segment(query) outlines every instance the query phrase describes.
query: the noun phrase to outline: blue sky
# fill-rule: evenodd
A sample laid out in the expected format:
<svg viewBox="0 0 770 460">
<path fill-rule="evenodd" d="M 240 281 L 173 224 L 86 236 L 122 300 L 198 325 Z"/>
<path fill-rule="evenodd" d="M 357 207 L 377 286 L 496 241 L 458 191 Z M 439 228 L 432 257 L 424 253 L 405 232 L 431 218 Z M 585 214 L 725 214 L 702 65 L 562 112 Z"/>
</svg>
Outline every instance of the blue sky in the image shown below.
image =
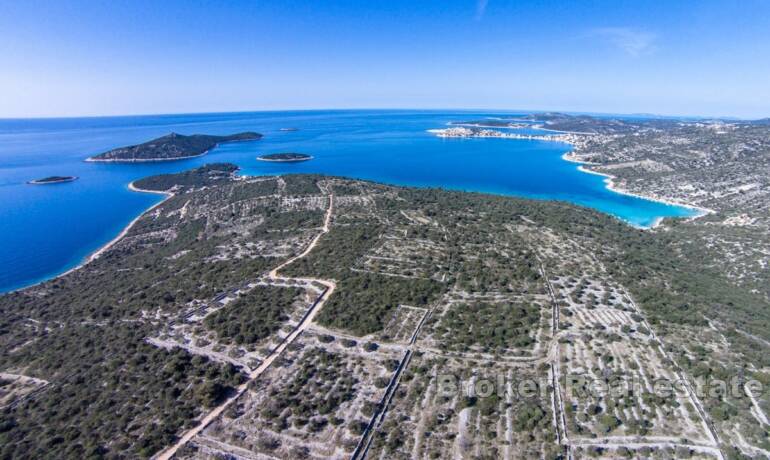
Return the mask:
<svg viewBox="0 0 770 460">
<path fill-rule="evenodd" d="M 489 108 L 717 116 L 770 117 L 770 1 L 534 1 L 466 0 L 369 2 L 360 0 L 196 1 L 0 1 L 0 117 L 101 115 L 318 108 Z"/>
</svg>

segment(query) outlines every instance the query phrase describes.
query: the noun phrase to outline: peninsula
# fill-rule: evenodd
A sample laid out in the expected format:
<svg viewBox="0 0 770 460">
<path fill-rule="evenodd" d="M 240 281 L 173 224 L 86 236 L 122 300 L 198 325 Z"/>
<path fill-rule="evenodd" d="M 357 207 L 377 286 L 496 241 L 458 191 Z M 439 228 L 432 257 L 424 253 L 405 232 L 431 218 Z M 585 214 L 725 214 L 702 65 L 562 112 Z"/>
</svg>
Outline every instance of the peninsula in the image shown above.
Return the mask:
<svg viewBox="0 0 770 460">
<path fill-rule="evenodd" d="M 307 161 L 313 158 L 312 156 L 306 154 L 298 153 L 292 153 L 289 152 L 285 153 L 278 153 L 262 155 L 256 159 L 261 161 L 282 162 L 298 162 Z"/>
<path fill-rule="evenodd" d="M 188 136 L 174 133 L 140 144 L 114 149 L 89 158 L 85 161 L 94 162 L 134 162 L 165 161 L 186 159 L 204 155 L 212 149 L 222 143 L 258 140 L 262 138 L 261 134 L 253 132 L 244 132 L 226 136 L 203 135 L 197 134 Z"/>
<path fill-rule="evenodd" d="M 62 183 L 75 181 L 79 178 L 75 176 L 50 176 L 44 178 L 32 180 L 27 183 L 33 185 L 44 185 Z"/>
<path fill-rule="evenodd" d="M 768 394 L 756 385 L 769 381 L 766 343 L 770 342 L 767 270 L 757 271 L 767 251 L 766 207 L 755 206 L 762 190 L 715 197 L 724 215 L 748 214 L 753 222 L 721 224 L 721 215 L 667 223 L 652 232 L 636 231 L 608 215 L 569 204 L 436 189 L 408 188 L 322 175 L 236 176 L 237 165 L 212 164 L 189 171 L 137 179 L 132 188 L 168 195 L 81 266 L 56 279 L 0 296 L 0 402 L 0 449 L 7 458 L 152 458 L 162 459 L 255 458 L 473 458 L 473 448 L 505 458 L 622 458 L 767 458 L 748 453 L 765 452 Z M 573 391 L 573 380 L 597 386 L 611 377 L 614 385 L 640 385 L 629 394 L 612 400 L 594 390 Z M 650 150 L 626 147 L 636 136 L 621 145 L 610 143 L 592 151 L 604 165 L 614 165 L 616 155 L 650 155 Z M 713 394 L 696 382 L 704 375 L 716 382 L 736 382 L 736 389 Z M 686 382 L 659 397 L 645 382 Z M 679 181 L 695 181 L 705 168 L 680 169 Z M 767 140 L 766 130 L 757 130 L 750 139 Z M 438 375 L 446 376 L 448 383 L 439 389 Z M 613 170 L 618 177 L 631 167 Z"/>
</svg>

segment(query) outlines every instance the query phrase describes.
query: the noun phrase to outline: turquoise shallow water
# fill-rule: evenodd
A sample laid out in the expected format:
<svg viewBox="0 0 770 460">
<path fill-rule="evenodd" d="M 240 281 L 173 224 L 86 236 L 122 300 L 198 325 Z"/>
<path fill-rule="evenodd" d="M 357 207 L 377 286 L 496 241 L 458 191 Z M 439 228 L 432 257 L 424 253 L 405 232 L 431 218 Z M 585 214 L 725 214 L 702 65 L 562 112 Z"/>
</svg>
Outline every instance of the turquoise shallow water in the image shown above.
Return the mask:
<svg viewBox="0 0 770 460">
<path fill-rule="evenodd" d="M 47 279 L 77 265 L 89 254 L 116 236 L 131 220 L 160 199 L 157 195 L 130 192 L 126 187 L 132 180 L 154 174 L 180 171 L 211 162 L 236 162 L 244 174 L 326 173 L 401 185 L 438 187 L 572 202 L 606 212 L 637 226 L 649 226 L 662 217 L 694 216 L 695 211 L 607 191 L 602 177 L 577 171 L 578 165 L 560 159 L 570 146 L 551 142 L 503 139 L 440 139 L 425 130 L 444 127 L 447 122 L 497 114 L 470 112 L 400 111 L 308 111 L 30 120 L 0 120 L 0 291 L 7 291 Z M 225 134 L 249 130 L 265 133 L 263 141 L 222 145 L 204 157 L 173 162 L 132 164 L 83 163 L 84 158 L 118 146 L 142 142 L 171 132 Z M 255 160 L 259 154 L 294 151 L 311 154 L 314 160 L 298 163 L 272 163 Z M 81 178 L 75 182 L 43 186 L 27 186 L 26 181 L 51 175 L 73 175 Z M 299 131 L 279 131 L 287 127 L 297 127 Z"/>
</svg>

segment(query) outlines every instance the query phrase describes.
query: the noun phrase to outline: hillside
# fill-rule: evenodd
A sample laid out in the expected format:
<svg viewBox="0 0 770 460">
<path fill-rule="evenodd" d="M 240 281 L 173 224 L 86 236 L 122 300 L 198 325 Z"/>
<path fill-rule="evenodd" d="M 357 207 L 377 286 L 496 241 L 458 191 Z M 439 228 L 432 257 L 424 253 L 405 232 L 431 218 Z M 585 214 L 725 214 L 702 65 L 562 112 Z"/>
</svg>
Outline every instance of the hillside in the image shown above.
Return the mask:
<svg viewBox="0 0 770 460">
<path fill-rule="evenodd" d="M 251 455 L 284 458 L 468 458 L 481 451 L 492 457 L 548 458 L 587 457 L 720 458 L 770 450 L 767 429 L 760 423 L 770 402 L 765 392 L 700 392 L 699 381 L 769 382 L 770 306 L 761 294 L 746 291 L 716 265 L 692 263 L 710 258 L 708 249 L 692 244 L 691 223 L 642 232 L 600 213 L 570 205 L 468 193 L 396 187 L 334 177 L 306 176 L 235 178 L 233 165 L 210 165 L 198 170 L 139 181 L 142 188 L 175 193 L 143 215 L 115 245 L 89 264 L 60 278 L 0 297 L 0 367 L 5 397 L 0 420 L 0 454 L 15 458 L 148 457 L 163 451 L 161 458 L 204 458 Z M 636 382 L 635 391 L 614 398 L 574 383 Z M 680 382 L 666 394 L 652 388 L 652 382 Z M 475 388 L 471 394 L 457 390 L 461 386 Z"/>
<path fill-rule="evenodd" d="M 177 160 L 199 156 L 204 154 L 221 143 L 258 140 L 262 138 L 261 134 L 250 132 L 245 132 L 226 136 L 200 135 L 183 135 L 174 133 L 137 145 L 118 148 L 91 157 L 86 161 L 99 162 L 129 162 Z"/>
</svg>

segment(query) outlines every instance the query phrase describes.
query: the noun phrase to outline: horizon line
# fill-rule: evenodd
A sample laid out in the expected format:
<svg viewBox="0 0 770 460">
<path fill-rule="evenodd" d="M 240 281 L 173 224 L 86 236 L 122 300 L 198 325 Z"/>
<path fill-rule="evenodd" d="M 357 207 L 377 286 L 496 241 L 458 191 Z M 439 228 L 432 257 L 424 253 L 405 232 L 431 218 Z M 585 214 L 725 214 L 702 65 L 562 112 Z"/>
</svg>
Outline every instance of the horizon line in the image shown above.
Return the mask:
<svg viewBox="0 0 770 460">
<path fill-rule="evenodd" d="M 499 112 L 531 114 L 559 113 L 569 115 L 638 117 L 645 118 L 714 120 L 747 122 L 764 120 L 770 117 L 750 118 L 726 115 L 721 116 L 703 115 L 692 115 L 638 112 L 627 113 L 613 112 L 536 109 L 484 108 L 435 107 L 427 108 L 418 108 L 396 107 L 391 108 L 379 107 L 355 107 L 351 108 L 298 108 L 276 109 L 261 109 L 210 111 L 138 113 L 86 115 L 36 116 L 30 116 L 12 117 L 0 116 L 0 122 L 5 121 L 63 120 L 70 119 L 135 118 L 157 116 L 155 117 L 176 116 L 212 115 L 264 113 L 299 112 L 343 112 L 366 111 L 410 111 L 417 112 L 446 111 L 469 112 Z"/>
</svg>

